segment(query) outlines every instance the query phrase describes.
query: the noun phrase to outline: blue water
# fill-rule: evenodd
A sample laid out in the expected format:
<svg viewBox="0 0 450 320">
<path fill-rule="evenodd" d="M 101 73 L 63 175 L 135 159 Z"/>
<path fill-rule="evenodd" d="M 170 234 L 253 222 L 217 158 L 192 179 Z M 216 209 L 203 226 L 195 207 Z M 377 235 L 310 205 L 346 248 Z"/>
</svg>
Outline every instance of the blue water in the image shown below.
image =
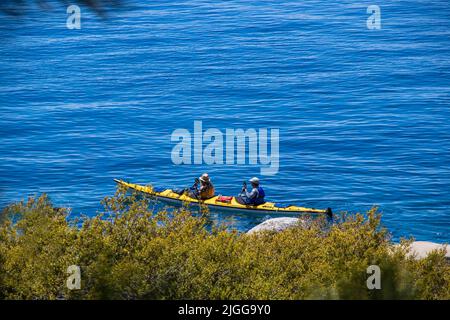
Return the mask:
<svg viewBox="0 0 450 320">
<path fill-rule="evenodd" d="M 280 169 L 276 176 L 261 176 L 268 198 L 279 202 L 357 212 L 378 205 L 383 213 L 383 222 L 396 238 L 413 235 L 418 240 L 450 242 L 450 4 L 446 1 L 380 1 L 382 30 L 368 30 L 366 24 L 368 3 L 352 1 L 196 1 L 130 1 L 120 9 L 110 10 L 104 20 L 82 6 L 81 30 L 66 29 L 66 8 L 57 4 L 48 12 L 33 5 L 23 17 L 15 18 L 0 14 L 0 206 L 43 192 L 49 193 L 56 205 L 72 207 L 74 213 L 94 214 L 100 209 L 99 200 L 115 191 L 114 178 L 171 187 L 189 185 L 195 177 L 206 171 L 212 176 L 217 191 L 223 194 L 237 194 L 243 179 L 260 174 L 260 165 L 176 165 L 172 163 L 170 134 L 176 129 L 185 128 L 192 132 L 194 120 L 202 120 L 204 129 L 216 128 L 224 132 L 226 128 L 280 128 Z M 267 216 L 214 214 L 213 219 L 246 230 L 264 220 Z"/>
</svg>

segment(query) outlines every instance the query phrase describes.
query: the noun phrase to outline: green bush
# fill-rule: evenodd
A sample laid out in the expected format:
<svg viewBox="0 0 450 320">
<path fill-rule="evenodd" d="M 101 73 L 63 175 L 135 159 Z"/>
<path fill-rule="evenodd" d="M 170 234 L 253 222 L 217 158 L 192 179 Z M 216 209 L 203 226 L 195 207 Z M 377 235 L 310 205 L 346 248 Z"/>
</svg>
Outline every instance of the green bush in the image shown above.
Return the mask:
<svg viewBox="0 0 450 320">
<path fill-rule="evenodd" d="M 104 200 L 105 212 L 93 218 L 82 218 L 77 221 L 69 220 L 67 210 L 54 208 L 46 196 L 11 205 L 3 211 L 0 222 L 0 299 L 450 299 L 450 268 L 442 252 L 434 252 L 424 259 L 416 260 L 407 255 L 409 242 L 404 240 L 400 246 L 392 246 L 387 231 L 380 227 L 380 216 L 374 208 L 365 215 L 352 215 L 329 227 L 322 219 L 310 220 L 307 227 L 294 227 L 281 232 L 265 232 L 249 235 L 212 226 L 207 213 L 195 216 L 185 208 L 170 213 L 165 211 L 155 212 L 149 211 L 149 199 L 134 194 L 128 195 L 124 189 L 118 189 L 115 195 Z M 71 290 L 66 288 L 67 268 L 70 264 L 80 266 L 82 275 L 81 290 Z M 368 290 L 366 283 L 368 276 L 366 270 L 369 265 L 378 265 L 381 269 L 381 290 Z"/>
</svg>

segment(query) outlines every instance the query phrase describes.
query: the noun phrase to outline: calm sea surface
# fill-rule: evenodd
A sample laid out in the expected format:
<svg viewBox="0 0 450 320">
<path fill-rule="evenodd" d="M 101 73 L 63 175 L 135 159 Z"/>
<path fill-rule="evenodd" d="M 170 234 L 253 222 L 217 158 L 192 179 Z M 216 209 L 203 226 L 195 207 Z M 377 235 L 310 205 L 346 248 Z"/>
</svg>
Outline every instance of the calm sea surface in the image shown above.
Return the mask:
<svg viewBox="0 0 450 320">
<path fill-rule="evenodd" d="M 48 12 L 32 6 L 20 19 L 0 15 L 0 206 L 45 191 L 58 206 L 70 206 L 75 214 L 83 213 L 93 215 L 100 209 L 99 200 L 115 191 L 114 178 L 169 187 L 190 185 L 196 176 L 207 170 L 220 194 L 237 194 L 244 178 L 260 175 L 260 165 L 174 165 L 171 160 L 171 134 L 175 129 L 184 128 L 192 132 L 195 120 L 202 120 L 204 129 L 216 128 L 224 132 L 226 128 L 280 128 L 280 170 L 275 176 L 260 176 L 269 198 L 277 202 L 358 212 L 377 204 L 383 213 L 383 222 L 396 238 L 413 235 L 418 240 L 450 242 L 450 6 L 449 1 L 385 1 L 381 2 L 381 30 L 368 30 L 366 24 L 368 3 L 353 1 L 186 1 L 129 1 L 120 9 L 111 9 L 104 20 L 81 6 L 81 31 L 66 28 L 66 7 L 57 4 Z M 229 223 L 244 232 L 269 216 L 214 214 L 213 219 Z"/>
</svg>

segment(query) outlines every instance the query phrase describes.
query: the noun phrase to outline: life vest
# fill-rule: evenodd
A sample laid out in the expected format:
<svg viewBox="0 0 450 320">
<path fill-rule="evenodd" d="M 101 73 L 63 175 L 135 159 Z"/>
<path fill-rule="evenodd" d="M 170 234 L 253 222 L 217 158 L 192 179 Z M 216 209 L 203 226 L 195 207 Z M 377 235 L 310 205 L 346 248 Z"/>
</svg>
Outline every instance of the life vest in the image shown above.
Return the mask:
<svg viewBox="0 0 450 320">
<path fill-rule="evenodd" d="M 264 200 L 265 194 L 265 193 L 262 187 L 258 187 L 257 190 L 258 188 L 258 194 L 259 192 L 258 198 L 263 198 Z"/>
<path fill-rule="evenodd" d="M 200 192 L 200 198 L 203 200 L 209 199 L 213 197 L 214 197 L 215 191 L 214 187 L 213 187 L 212 183 L 208 182 L 205 186 Z"/>
<path fill-rule="evenodd" d="M 265 193 L 262 187 L 257 187 L 258 193 L 257 197 L 250 199 L 251 204 L 256 205 L 262 204 L 266 201 L 264 201 Z"/>
</svg>

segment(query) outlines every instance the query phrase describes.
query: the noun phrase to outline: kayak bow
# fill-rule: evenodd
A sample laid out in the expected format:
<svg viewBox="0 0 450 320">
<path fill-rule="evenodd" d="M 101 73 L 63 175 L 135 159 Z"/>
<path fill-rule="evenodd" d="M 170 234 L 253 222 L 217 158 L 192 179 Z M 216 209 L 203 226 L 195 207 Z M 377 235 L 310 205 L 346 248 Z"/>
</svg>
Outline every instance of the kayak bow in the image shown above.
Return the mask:
<svg viewBox="0 0 450 320">
<path fill-rule="evenodd" d="M 322 214 L 327 214 L 328 216 L 332 216 L 332 212 L 331 208 L 321 209 L 302 207 L 292 205 L 286 206 L 278 206 L 272 202 L 266 202 L 260 205 L 243 205 L 237 202 L 235 197 L 233 197 L 230 203 L 218 201 L 218 195 L 206 200 L 200 200 L 192 198 L 185 194 L 179 195 L 169 188 L 162 191 L 156 191 L 150 186 L 146 186 L 137 184 L 129 183 L 125 181 L 117 179 L 114 179 L 115 182 L 128 188 L 150 195 L 154 196 L 159 200 L 172 204 L 182 204 L 183 202 L 194 203 L 201 203 L 213 209 L 228 210 L 239 212 L 270 213 L 279 213 Z"/>
</svg>

